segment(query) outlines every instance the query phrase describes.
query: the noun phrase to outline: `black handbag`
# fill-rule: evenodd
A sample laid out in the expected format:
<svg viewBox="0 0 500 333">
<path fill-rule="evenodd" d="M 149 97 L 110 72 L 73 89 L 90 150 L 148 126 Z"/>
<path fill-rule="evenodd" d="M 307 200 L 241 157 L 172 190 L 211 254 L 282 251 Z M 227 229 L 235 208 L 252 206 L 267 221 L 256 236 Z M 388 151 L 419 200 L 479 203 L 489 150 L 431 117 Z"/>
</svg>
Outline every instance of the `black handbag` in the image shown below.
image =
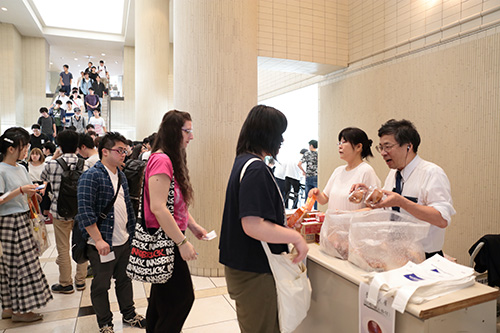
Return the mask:
<svg viewBox="0 0 500 333">
<path fill-rule="evenodd" d="M 72 248 L 71 246 L 72 256 L 73 260 L 78 264 L 82 264 L 88 261 L 87 250 L 87 242 L 88 238 L 85 238 L 77 220 L 74 221 L 72 236 Z M 118 184 L 116 193 L 112 199 L 98 216 L 97 225 L 99 225 L 102 221 L 106 219 L 108 214 L 115 202 L 119 192 L 121 184 L 121 175 L 122 174 L 118 173 Z"/>
</svg>

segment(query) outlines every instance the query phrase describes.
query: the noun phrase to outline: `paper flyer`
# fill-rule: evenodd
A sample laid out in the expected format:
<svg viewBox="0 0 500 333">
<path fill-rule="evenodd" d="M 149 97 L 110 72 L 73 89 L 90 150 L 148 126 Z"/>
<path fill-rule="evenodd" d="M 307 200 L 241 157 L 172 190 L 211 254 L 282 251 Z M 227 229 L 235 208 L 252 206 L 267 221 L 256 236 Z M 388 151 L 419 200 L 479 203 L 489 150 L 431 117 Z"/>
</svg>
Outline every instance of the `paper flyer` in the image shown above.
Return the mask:
<svg viewBox="0 0 500 333">
<path fill-rule="evenodd" d="M 362 282 L 359 287 L 359 333 L 395 333 L 395 309 L 392 308 L 393 297 L 385 297 L 380 293 L 379 293 L 376 306 L 370 304 L 367 300 L 369 288 L 368 284 Z"/>
</svg>

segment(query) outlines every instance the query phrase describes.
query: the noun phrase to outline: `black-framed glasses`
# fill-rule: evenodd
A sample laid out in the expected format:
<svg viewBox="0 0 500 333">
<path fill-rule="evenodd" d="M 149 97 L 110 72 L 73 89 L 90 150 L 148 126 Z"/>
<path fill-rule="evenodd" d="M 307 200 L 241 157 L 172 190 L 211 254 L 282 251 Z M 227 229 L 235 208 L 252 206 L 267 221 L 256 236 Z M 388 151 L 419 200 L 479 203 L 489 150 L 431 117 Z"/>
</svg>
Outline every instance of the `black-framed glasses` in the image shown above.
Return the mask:
<svg viewBox="0 0 500 333">
<path fill-rule="evenodd" d="M 182 130 L 183 131 L 187 133 L 188 134 L 192 134 L 193 133 L 193 129 L 189 129 L 181 128 Z"/>
<path fill-rule="evenodd" d="M 380 144 L 375 147 L 378 152 L 380 153 L 384 152 L 388 153 L 396 144 L 386 144 L 384 145 Z"/>
<path fill-rule="evenodd" d="M 108 150 L 117 152 L 121 155 L 129 153 L 127 152 L 129 151 L 125 148 L 121 148 L 115 149 L 107 148 Z"/>
</svg>

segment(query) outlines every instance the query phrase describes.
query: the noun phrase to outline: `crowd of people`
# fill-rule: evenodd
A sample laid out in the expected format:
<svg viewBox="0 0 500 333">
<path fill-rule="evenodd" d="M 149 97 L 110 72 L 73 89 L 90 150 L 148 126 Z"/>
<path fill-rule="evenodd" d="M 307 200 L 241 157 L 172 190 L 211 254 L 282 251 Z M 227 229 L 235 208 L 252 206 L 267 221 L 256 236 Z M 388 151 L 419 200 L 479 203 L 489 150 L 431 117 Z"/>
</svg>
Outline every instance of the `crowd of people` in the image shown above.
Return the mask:
<svg viewBox="0 0 500 333">
<path fill-rule="evenodd" d="M 81 71 L 79 79 L 75 79 L 70 71 L 68 65 L 63 65 L 63 70 L 60 74 L 59 87 L 58 92 L 53 101 L 48 108 L 44 107 L 40 108 L 40 116 L 37 123 L 40 127 L 41 134 L 48 137 L 43 140 L 49 140 L 53 142 L 58 133 L 66 129 L 74 127 L 78 133 L 84 133 L 88 124 L 93 125 L 97 135 L 104 135 L 106 132 L 105 120 L 101 117 L 101 112 L 104 95 L 108 93 L 107 85 L 109 81 L 109 73 L 102 59 L 96 68 L 91 61 L 85 71 Z"/>
<path fill-rule="evenodd" d="M 67 122 L 50 122 L 50 136 L 42 130 L 46 124 L 33 124 L 31 136 L 24 128 L 15 127 L 6 130 L 0 138 L 0 151 L 3 160 L 0 164 L 0 241 L 4 250 L 0 260 L 0 296 L 3 310 L 2 317 L 21 322 L 29 322 L 42 319 L 42 315 L 33 311 L 46 305 L 52 298 L 52 293 L 69 294 L 86 288 L 87 262 L 77 265 L 73 281 L 70 252 L 70 238 L 75 222 L 88 240 L 87 255 L 93 271 L 91 298 L 101 333 L 114 332 L 108 295 L 111 279 L 116 279 L 115 288 L 123 322 L 132 326 L 146 328 L 148 332 L 180 332 L 194 302 L 193 287 L 187 261 L 196 259 L 199 254 L 184 234 L 188 228 L 198 240 L 206 237 L 207 231 L 198 224 L 189 211 L 194 195 L 186 160 L 187 147 L 193 138 L 192 120 L 189 113 L 173 110 L 165 114 L 157 132 L 135 144 L 118 133 L 103 131 L 98 136 L 97 126 L 69 126 L 57 132 Z M 274 108 L 258 104 L 250 111 L 241 129 L 236 148 L 236 155 L 227 186 L 221 226 L 219 262 L 225 266 L 225 276 L 230 297 L 235 300 L 238 320 L 242 332 L 279 332 L 277 297 L 275 282 L 261 241 L 268 243 L 272 253 L 288 252 L 290 242 L 298 252 L 292 262 L 298 263 L 307 256 L 308 246 L 300 233 L 286 226 L 285 207 L 281 188 L 265 160 L 269 155 L 276 161 L 287 125 L 286 115 Z M 424 245 L 427 257 L 442 252 L 445 229 L 454 213 L 449 182 L 443 170 L 433 163 L 422 160 L 417 154 L 420 137 L 414 125 L 406 120 L 389 120 L 377 131 L 381 142 L 376 147 L 390 169 L 384 185 L 385 199 L 371 207 L 348 202 L 348 194 L 359 187 L 381 186 L 374 169 L 364 160 L 372 156 L 372 141 L 362 129 L 351 127 L 345 128 L 338 135 L 338 150 L 340 156 L 347 164 L 334 170 L 323 192 L 317 186 L 318 141 L 309 141 L 309 150 L 301 151 L 302 157 L 292 165 L 302 171 L 309 196 L 315 195 L 319 204 L 328 204 L 328 210 L 346 211 L 383 208 L 398 209 L 432 225 Z M 145 225 L 150 230 L 162 230 L 175 244 L 173 273 L 168 282 L 152 284 L 146 317 L 136 313 L 131 280 L 125 273 L 130 253 L 130 240 L 134 233 L 139 206 L 143 208 Z M 27 198 L 34 196 L 42 201 L 42 209 L 53 218 L 60 281 L 49 287 L 33 244 Z M 82 170 L 77 189 L 77 215 L 68 217 L 59 213 L 59 202 L 64 164 Z M 132 179 L 126 167 L 132 164 L 144 166 L 136 175 L 139 179 Z M 169 187 L 173 188 L 173 214 L 167 207 Z M 113 205 L 109 214 L 101 214 L 109 202 Z M 62 104 L 55 102 L 53 115 L 58 114 Z M 41 118 L 52 117 L 44 107 Z M 44 188 L 38 190 L 35 184 L 45 184 Z M 296 172 L 283 178 L 298 177 Z M 289 179 L 289 188 L 297 185 Z M 99 111 L 93 110 L 96 119 Z"/>
</svg>

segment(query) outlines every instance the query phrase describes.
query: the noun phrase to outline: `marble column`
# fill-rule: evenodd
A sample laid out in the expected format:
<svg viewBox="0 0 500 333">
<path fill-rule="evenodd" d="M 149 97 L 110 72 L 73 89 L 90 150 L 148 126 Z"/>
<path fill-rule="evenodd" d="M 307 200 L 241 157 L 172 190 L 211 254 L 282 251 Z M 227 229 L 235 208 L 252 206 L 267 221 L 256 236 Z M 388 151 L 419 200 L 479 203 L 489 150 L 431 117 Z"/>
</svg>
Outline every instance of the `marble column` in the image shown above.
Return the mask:
<svg viewBox="0 0 500 333">
<path fill-rule="evenodd" d="M 193 120 L 194 138 L 187 150 L 190 175 L 195 193 L 195 201 L 190 210 L 195 220 L 209 231 L 215 230 L 219 236 L 227 182 L 234 159 L 238 135 L 243 122 L 249 111 L 257 102 L 257 1 L 251 0 L 174 0 L 173 11 L 174 31 L 174 109 L 190 112 Z M 189 262 L 191 271 L 194 275 L 211 276 L 223 276 L 223 266 L 218 263 L 218 249 L 219 237 L 211 241 L 198 241 L 187 231 L 189 240 L 193 243 L 199 255 L 197 260 Z"/>
<path fill-rule="evenodd" d="M 169 54 L 169 1 L 161 0 L 148 0 L 146 1 L 137 1 L 135 5 L 135 113 L 136 139 L 141 140 L 157 130 L 163 115 L 168 109 L 168 76 Z"/>
</svg>

